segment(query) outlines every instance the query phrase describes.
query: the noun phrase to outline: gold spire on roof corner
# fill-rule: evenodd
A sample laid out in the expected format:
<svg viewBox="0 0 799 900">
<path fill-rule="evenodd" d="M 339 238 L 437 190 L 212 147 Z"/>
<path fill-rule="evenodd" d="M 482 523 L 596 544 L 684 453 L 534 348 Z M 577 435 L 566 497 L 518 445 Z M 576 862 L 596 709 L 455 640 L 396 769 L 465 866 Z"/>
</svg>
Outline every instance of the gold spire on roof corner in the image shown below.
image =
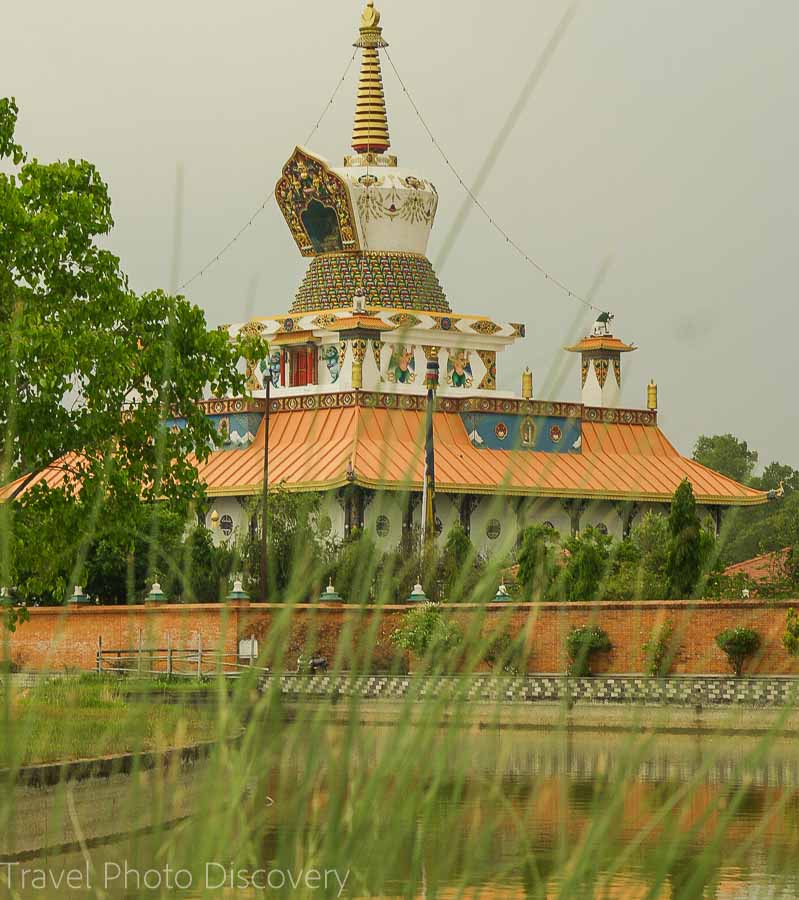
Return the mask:
<svg viewBox="0 0 799 900">
<path fill-rule="evenodd" d="M 387 42 L 383 39 L 380 24 L 380 12 L 374 7 L 374 0 L 368 0 L 362 14 L 360 24 L 360 35 L 354 46 L 362 49 L 362 61 L 356 106 L 355 119 L 352 138 L 352 148 L 358 154 L 384 154 L 390 145 L 385 99 L 383 88 L 379 49 L 387 47 Z"/>
</svg>

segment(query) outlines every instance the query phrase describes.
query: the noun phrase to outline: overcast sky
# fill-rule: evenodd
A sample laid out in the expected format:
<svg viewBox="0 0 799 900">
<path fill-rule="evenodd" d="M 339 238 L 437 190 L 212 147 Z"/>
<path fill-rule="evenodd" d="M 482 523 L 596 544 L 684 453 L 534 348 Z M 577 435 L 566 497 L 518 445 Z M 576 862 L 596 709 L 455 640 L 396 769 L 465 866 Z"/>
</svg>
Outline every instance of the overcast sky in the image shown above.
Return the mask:
<svg viewBox="0 0 799 900">
<path fill-rule="evenodd" d="M 686 454 L 699 433 L 733 432 L 759 450 L 763 463 L 777 459 L 799 467 L 797 399 L 797 211 L 799 2 L 785 0 L 584 0 L 524 110 L 480 196 L 491 213 L 528 253 L 579 292 L 586 292 L 606 266 L 596 303 L 616 313 L 616 333 L 641 348 L 627 357 L 622 403 L 641 407 L 650 376 L 660 384 L 661 425 Z M 164 0 L 39 2 L 4 4 L 0 42 L 1 93 L 15 95 L 21 110 L 18 138 L 39 159 L 82 157 L 95 162 L 110 185 L 116 226 L 110 241 L 137 290 L 170 286 L 177 166 L 185 171 L 184 223 L 179 261 L 181 283 L 217 253 L 272 191 L 283 163 L 312 128 L 351 56 L 362 0 Z M 377 0 L 393 60 L 436 137 L 470 183 L 566 10 L 567 0 Z M 512 251 L 474 210 L 440 276 L 453 310 L 527 322 L 527 337 L 499 360 L 500 387 L 518 390 L 524 364 L 534 369 L 538 397 L 579 398 L 579 363 L 559 348 L 589 328 L 591 320 Z M 287 311 L 306 267 L 275 205 L 271 202 L 226 255 L 186 292 L 214 324 Z M 437 185 L 441 203 L 429 254 L 434 260 L 464 195 L 417 120 L 388 65 L 383 63 L 393 152 Z M 310 146 L 338 165 L 348 149 L 358 66 L 354 66 Z"/>
</svg>

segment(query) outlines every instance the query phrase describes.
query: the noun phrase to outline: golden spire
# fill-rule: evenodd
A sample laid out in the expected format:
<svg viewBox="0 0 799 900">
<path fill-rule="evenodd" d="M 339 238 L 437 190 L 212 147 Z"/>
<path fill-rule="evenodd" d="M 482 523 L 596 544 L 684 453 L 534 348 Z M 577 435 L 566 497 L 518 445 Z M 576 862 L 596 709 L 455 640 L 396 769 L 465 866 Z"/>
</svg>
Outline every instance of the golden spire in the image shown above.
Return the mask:
<svg viewBox="0 0 799 900">
<path fill-rule="evenodd" d="M 352 147 L 357 154 L 383 154 L 390 147 L 390 143 L 379 53 L 379 49 L 389 45 L 382 39 L 382 29 L 380 25 L 380 13 L 374 6 L 374 0 L 368 0 L 361 17 L 359 38 L 354 46 L 362 48 L 362 61 L 352 140 Z"/>
</svg>

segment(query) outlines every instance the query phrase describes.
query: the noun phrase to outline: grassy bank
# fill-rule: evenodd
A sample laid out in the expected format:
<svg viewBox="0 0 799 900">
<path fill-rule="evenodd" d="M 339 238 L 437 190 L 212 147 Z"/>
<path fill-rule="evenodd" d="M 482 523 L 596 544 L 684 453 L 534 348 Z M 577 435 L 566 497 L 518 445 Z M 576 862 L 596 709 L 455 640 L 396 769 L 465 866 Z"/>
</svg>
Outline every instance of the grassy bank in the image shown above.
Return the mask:
<svg viewBox="0 0 799 900">
<path fill-rule="evenodd" d="M 4 691 L 3 716 L 3 731 L 6 737 L 2 742 L 0 761 L 2 767 L 43 762 L 74 760 L 120 753 L 166 749 L 216 737 L 220 728 L 216 703 L 212 701 L 198 704 L 191 701 L 202 686 L 195 684 L 130 681 L 86 675 L 78 679 L 48 681 L 29 689 Z M 170 695 L 168 704 L 162 701 L 165 693 Z"/>
</svg>

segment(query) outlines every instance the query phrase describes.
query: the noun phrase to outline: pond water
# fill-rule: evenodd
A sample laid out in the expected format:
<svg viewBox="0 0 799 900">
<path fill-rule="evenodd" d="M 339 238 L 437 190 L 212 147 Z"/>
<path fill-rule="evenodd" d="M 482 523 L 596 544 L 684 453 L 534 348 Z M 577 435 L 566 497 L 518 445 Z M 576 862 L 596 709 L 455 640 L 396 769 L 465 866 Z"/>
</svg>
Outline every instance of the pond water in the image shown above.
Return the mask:
<svg viewBox="0 0 799 900">
<path fill-rule="evenodd" d="M 340 896 L 498 897 L 741 898 L 799 897 L 799 752 L 795 739 L 773 739 L 763 751 L 760 738 L 701 734 L 634 734 L 464 728 L 457 742 L 468 763 L 451 782 L 426 783 L 413 817 L 397 829 L 398 846 L 383 859 L 353 858 L 353 875 Z M 18 896 L 93 896 L 102 867 L 133 859 L 157 861 L 166 836 L 190 821 L 204 785 L 201 765 L 165 781 L 154 776 L 140 776 L 134 785 L 125 777 L 76 785 L 66 792 L 16 789 L 16 829 L 3 835 L 2 859 L 55 872 L 84 867 L 87 854 L 97 875 L 89 891 L 71 892 L 49 885 L 46 893 L 16 885 Z M 259 842 L 260 859 L 249 864 L 268 866 L 298 821 L 287 792 L 294 776 L 298 782 L 308 777 L 301 755 L 281 759 L 281 769 L 253 776 L 252 786 L 265 822 Z M 105 885 L 109 896 L 209 896 L 196 874 L 191 889 Z M 395 729 L 387 724 L 363 727 L 366 765 L 393 743 Z M 327 828 L 350 827 L 322 788 L 313 798 L 315 821 Z M 265 894 L 292 896 L 339 896 L 335 882 L 325 889 L 269 890 Z M 391 825 L 392 809 L 373 809 L 374 829 Z M 210 895 L 263 896 L 257 889 L 226 887 Z M 342 741 L 343 725 L 326 729 L 332 756 Z M 408 759 L 421 781 L 425 780 L 425 759 Z M 184 845 L 184 857 L 173 864 L 197 867 L 198 862 Z M 370 883 L 371 866 L 380 869 L 379 892 Z M 167 823 L 164 832 L 147 832 L 153 823 Z M 124 823 L 137 831 L 134 835 L 120 834 Z M 225 803 L 224 785 L 219 785 L 219 803 Z"/>
</svg>

